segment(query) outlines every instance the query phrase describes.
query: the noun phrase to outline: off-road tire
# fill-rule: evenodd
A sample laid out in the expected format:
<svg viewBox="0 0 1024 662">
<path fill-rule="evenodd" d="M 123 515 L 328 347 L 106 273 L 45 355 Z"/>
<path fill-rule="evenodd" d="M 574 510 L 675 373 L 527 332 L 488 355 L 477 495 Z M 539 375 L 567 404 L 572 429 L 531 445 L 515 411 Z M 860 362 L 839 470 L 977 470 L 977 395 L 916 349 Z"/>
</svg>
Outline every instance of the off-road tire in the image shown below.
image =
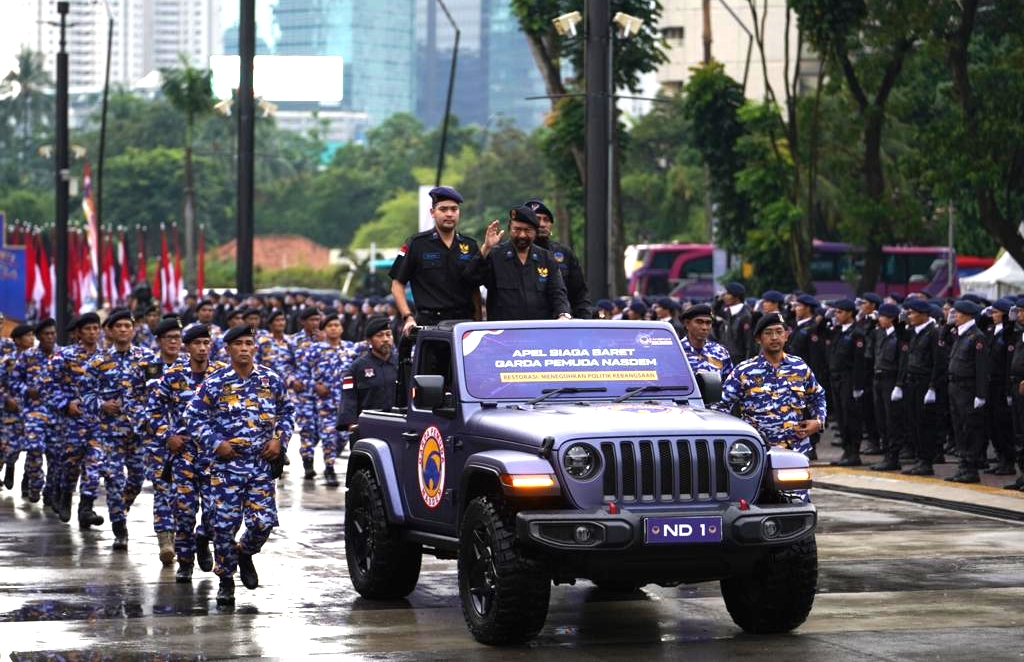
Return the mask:
<svg viewBox="0 0 1024 662">
<path fill-rule="evenodd" d="M 547 615 L 551 586 L 550 577 L 542 564 L 525 556 L 516 543 L 513 525 L 501 517 L 499 507 L 486 497 L 477 497 L 470 502 L 465 511 L 460 531 L 458 566 L 459 593 L 464 617 L 472 636 L 481 643 L 493 645 L 518 644 L 533 638 L 543 627 Z"/>
<path fill-rule="evenodd" d="M 396 599 L 405 597 L 415 589 L 421 568 L 422 551 L 419 545 L 401 540 L 396 530 L 389 524 L 380 487 L 371 469 L 362 469 L 355 472 L 348 481 L 345 510 L 345 550 L 350 579 L 355 589 L 361 596 L 371 599 Z"/>
<path fill-rule="evenodd" d="M 756 564 L 751 574 L 723 579 L 721 583 L 721 591 L 727 608 L 735 623 L 746 632 L 758 634 L 767 634 L 788 632 L 800 626 L 806 619 L 811 609 L 816 591 L 818 570 L 816 542 L 813 535 L 788 546 L 773 551 Z"/>
</svg>

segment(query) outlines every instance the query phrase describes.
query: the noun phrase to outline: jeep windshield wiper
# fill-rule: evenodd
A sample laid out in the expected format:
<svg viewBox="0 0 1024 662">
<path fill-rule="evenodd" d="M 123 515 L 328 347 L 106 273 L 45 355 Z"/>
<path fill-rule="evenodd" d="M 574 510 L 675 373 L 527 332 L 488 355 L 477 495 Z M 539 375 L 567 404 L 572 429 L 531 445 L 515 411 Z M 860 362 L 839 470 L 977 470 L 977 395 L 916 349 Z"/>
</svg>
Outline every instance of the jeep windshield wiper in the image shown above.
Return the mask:
<svg viewBox="0 0 1024 662">
<path fill-rule="evenodd" d="M 612 402 L 622 402 L 642 393 L 679 390 L 688 391 L 692 389 L 687 385 L 648 385 L 637 387 L 631 387 L 627 389 L 626 393 L 614 399 Z"/>
<path fill-rule="evenodd" d="M 572 394 L 590 392 L 607 392 L 607 387 L 560 387 L 562 388 L 546 389 L 542 390 L 542 395 L 536 397 L 526 402 L 526 404 L 533 405 L 549 398 L 555 395 L 566 393 Z"/>
</svg>

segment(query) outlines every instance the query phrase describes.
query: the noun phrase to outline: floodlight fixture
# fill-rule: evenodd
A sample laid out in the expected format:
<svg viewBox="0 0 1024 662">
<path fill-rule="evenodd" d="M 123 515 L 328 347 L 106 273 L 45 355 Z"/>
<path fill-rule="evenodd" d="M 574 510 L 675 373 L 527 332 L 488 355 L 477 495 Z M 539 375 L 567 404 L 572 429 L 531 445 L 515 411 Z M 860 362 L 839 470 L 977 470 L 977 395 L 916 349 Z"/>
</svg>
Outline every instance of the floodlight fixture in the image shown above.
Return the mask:
<svg viewBox="0 0 1024 662">
<path fill-rule="evenodd" d="M 563 14 L 551 20 L 557 33 L 561 36 L 575 37 L 577 33 L 576 26 L 583 21 L 583 17 L 579 11 L 574 11 L 569 13 Z"/>
<path fill-rule="evenodd" d="M 638 33 L 644 23 L 643 19 L 621 12 L 617 12 L 612 19 L 614 23 L 621 29 L 620 38 L 627 38 L 634 34 Z"/>
</svg>

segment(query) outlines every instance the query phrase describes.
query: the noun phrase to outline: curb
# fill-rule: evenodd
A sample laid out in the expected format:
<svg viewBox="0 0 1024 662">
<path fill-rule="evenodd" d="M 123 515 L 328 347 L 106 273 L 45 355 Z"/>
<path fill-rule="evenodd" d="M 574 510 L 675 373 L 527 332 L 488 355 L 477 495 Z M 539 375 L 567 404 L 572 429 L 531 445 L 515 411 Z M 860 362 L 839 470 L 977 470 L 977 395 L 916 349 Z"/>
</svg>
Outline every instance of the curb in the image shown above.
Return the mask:
<svg viewBox="0 0 1024 662">
<path fill-rule="evenodd" d="M 1020 522 L 1024 522 L 1024 512 L 997 507 L 950 500 L 916 494 L 911 494 L 887 490 L 857 487 L 822 481 L 814 480 L 814 487 L 836 491 L 925 505 L 933 506 L 951 510 Z"/>
</svg>

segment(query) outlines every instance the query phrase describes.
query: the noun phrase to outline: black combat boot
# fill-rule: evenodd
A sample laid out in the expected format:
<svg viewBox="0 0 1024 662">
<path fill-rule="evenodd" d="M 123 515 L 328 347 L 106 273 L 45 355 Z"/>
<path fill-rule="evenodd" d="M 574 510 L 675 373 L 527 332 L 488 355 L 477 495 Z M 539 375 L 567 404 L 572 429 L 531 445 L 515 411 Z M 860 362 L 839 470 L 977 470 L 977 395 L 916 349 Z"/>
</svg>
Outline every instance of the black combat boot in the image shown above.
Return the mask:
<svg viewBox="0 0 1024 662">
<path fill-rule="evenodd" d="M 312 480 L 316 475 L 314 468 L 314 462 L 312 458 L 306 459 L 304 458 L 302 461 L 305 474 L 304 475 L 305 480 Z"/>
<path fill-rule="evenodd" d="M 330 487 L 338 487 L 340 483 L 339 482 L 333 465 L 330 465 L 325 468 L 324 474 L 325 478 L 325 484 Z"/>
<path fill-rule="evenodd" d="M 232 577 L 221 577 L 216 600 L 218 606 L 228 607 L 234 606 L 235 602 L 234 593 L 235 586 Z"/>
<path fill-rule="evenodd" d="M 71 509 L 73 496 L 71 492 L 63 492 L 61 496 L 59 503 L 57 512 L 59 517 L 62 522 L 69 522 L 71 518 Z"/>
<path fill-rule="evenodd" d="M 175 583 L 190 583 L 191 581 L 194 567 L 192 562 L 179 562 L 178 568 L 175 574 Z"/>
<path fill-rule="evenodd" d="M 101 526 L 104 522 L 104 518 L 96 513 L 93 508 L 94 498 L 82 496 L 80 499 L 78 509 L 78 521 L 81 529 L 87 529 L 91 526 Z"/>
<path fill-rule="evenodd" d="M 14 478 L 15 466 L 13 462 L 7 461 L 5 469 L 3 483 L 8 490 L 13 489 L 14 485 Z"/>
<path fill-rule="evenodd" d="M 126 523 L 125 521 L 112 522 L 112 528 L 115 538 L 112 548 L 115 550 L 124 551 L 128 550 L 128 533 Z"/>
<path fill-rule="evenodd" d="M 201 571 L 208 572 L 212 571 L 214 559 L 210 547 L 210 539 L 203 535 L 197 534 L 195 538 L 196 548 L 196 559 Z"/>
<path fill-rule="evenodd" d="M 239 573 L 242 583 L 246 588 L 251 590 L 256 588 L 259 584 L 258 576 L 252 560 L 252 555 L 239 551 L 238 565 Z"/>
</svg>

